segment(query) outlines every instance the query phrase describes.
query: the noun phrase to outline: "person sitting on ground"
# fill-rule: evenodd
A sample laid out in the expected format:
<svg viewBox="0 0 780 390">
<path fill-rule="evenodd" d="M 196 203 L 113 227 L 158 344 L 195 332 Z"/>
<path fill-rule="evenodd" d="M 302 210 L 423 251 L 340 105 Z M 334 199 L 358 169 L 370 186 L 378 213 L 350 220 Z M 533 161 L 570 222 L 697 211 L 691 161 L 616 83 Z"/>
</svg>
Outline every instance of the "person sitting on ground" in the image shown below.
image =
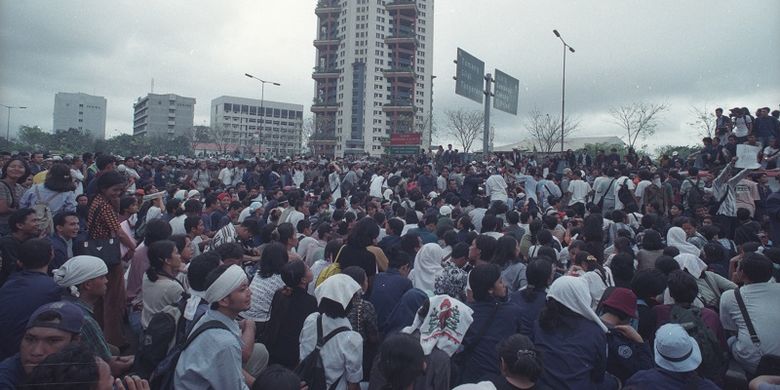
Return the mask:
<svg viewBox="0 0 780 390">
<path fill-rule="evenodd" d="M 552 283 L 554 276 L 554 268 L 553 263 L 544 258 L 538 258 L 531 261 L 526 269 L 527 285 L 523 288 L 511 294 L 509 300 L 513 304 L 517 306 L 519 311 L 520 328 L 519 333 L 528 336 L 531 334 L 534 324 L 545 304 L 548 286 Z"/>
<path fill-rule="evenodd" d="M 235 265 L 223 265 L 209 273 L 206 280 L 207 288 L 204 298 L 210 305 L 210 310 L 193 326 L 193 332 L 197 332 L 199 328 L 214 321 L 219 322 L 219 328 L 206 330 L 193 340 L 180 356 L 175 369 L 174 388 L 199 389 L 242 389 L 247 390 L 257 376 L 267 364 L 267 351 L 259 344 L 253 344 L 255 336 L 254 322 L 249 320 L 237 320 L 238 316 L 251 305 L 251 292 L 246 274 L 241 268 Z M 254 347 L 248 350 L 242 346 L 247 344 Z"/>
<path fill-rule="evenodd" d="M 427 375 L 428 370 L 423 349 L 415 338 L 409 335 L 403 334 L 398 334 L 387 338 L 381 346 L 378 362 L 378 370 L 383 378 L 387 378 L 379 388 L 376 382 L 369 385 L 369 389 L 398 390 L 408 390 L 415 387 L 423 375 Z M 426 387 L 429 389 L 440 389 L 437 387 Z"/>
<path fill-rule="evenodd" d="M 637 298 L 632 291 L 626 288 L 616 286 L 601 304 L 601 320 L 608 326 L 607 340 L 608 350 L 607 371 L 623 382 L 638 371 L 652 368 L 652 354 L 648 346 L 636 330 L 629 324 L 629 320 L 637 317 Z"/>
<path fill-rule="evenodd" d="M 121 375 L 131 368 L 135 357 L 131 356 L 112 356 L 111 348 L 107 342 L 103 331 L 94 316 L 95 304 L 106 295 L 108 279 L 107 280 L 108 269 L 103 260 L 95 256 L 79 255 L 70 259 L 61 267 L 53 271 L 53 277 L 55 282 L 66 290 L 62 299 L 75 304 L 82 310 L 84 318 L 84 325 L 81 331 L 81 342 L 90 348 L 95 354 L 108 362 L 113 375 Z"/>
<path fill-rule="evenodd" d="M 686 389 L 693 388 L 701 390 L 715 390 L 720 388 L 713 382 L 698 375 L 696 370 L 702 362 L 701 351 L 695 339 L 689 335 L 680 324 L 665 324 L 657 330 L 654 343 L 655 361 L 656 367 L 648 370 L 643 370 L 636 373 L 627 380 L 625 384 L 626 388 L 634 387 L 644 389 Z"/>
<path fill-rule="evenodd" d="M 0 362 L 0 389 L 15 389 L 25 384 L 34 368 L 50 355 L 57 352 L 72 343 L 79 343 L 81 329 L 84 322 L 84 315 L 80 308 L 71 303 L 60 301 L 45 304 L 37 308 L 32 314 L 26 324 L 18 353 Z"/>
<path fill-rule="evenodd" d="M 37 308 L 44 304 L 60 300 L 61 294 L 61 289 L 47 274 L 49 262 L 52 257 L 52 250 L 49 241 L 45 239 L 31 239 L 22 243 L 20 248 L 21 258 L 18 262 L 22 270 L 13 273 L 0 290 L 0 344 L 0 360 L 7 358 L 18 352 L 20 343 L 30 316 Z"/>
</svg>

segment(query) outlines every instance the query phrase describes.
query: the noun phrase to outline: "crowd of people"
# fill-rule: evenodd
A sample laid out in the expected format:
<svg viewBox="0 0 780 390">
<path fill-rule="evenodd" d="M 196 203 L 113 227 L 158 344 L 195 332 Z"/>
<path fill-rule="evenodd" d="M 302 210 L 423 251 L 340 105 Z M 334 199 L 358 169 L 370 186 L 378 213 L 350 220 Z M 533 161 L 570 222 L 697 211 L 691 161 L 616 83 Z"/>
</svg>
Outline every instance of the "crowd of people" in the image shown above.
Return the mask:
<svg viewBox="0 0 780 390">
<path fill-rule="evenodd" d="M 780 293 L 780 191 L 771 192 L 769 180 L 779 180 L 775 166 L 779 128 L 766 108 L 750 120 L 737 108 L 732 119 L 717 117 L 718 139 L 705 139 L 702 150 L 683 160 L 676 154 L 655 160 L 634 153 L 568 151 L 560 155 L 497 154 L 482 162 L 468 161 L 451 147 L 403 159 L 186 159 L 170 157 L 124 157 L 86 153 L 80 156 L 51 156 L 44 153 L 0 153 L 0 388 L 51 389 L 332 389 L 698 389 L 737 388 L 777 389 L 780 384 L 780 311 L 776 309 Z M 761 144 L 760 169 L 738 169 L 734 144 Z"/>
</svg>

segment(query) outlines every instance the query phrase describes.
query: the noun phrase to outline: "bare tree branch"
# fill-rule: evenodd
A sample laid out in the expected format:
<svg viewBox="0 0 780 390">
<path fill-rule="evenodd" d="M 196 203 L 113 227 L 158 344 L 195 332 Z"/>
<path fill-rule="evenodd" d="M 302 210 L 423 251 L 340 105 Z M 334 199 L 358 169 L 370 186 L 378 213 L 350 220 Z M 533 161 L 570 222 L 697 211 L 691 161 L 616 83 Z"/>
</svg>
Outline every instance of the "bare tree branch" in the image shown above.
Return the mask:
<svg viewBox="0 0 780 390">
<path fill-rule="evenodd" d="M 627 142 L 630 148 L 634 148 L 636 142 L 640 139 L 646 139 L 654 134 L 658 123 L 658 115 L 663 112 L 669 110 L 669 105 L 665 103 L 657 103 L 635 102 L 630 104 L 616 107 L 611 107 L 609 111 L 614 123 L 623 128 L 626 132 Z"/>
<path fill-rule="evenodd" d="M 686 122 L 686 124 L 696 129 L 701 137 L 711 137 L 715 136 L 716 124 L 713 114 L 706 104 L 701 107 L 691 106 L 689 110 L 693 118 L 690 122 Z"/>
<path fill-rule="evenodd" d="M 561 136 L 561 127 L 560 118 L 552 117 L 548 114 L 542 114 L 538 108 L 534 108 L 529 112 L 527 121 L 525 122 L 525 126 L 529 133 L 535 145 L 538 145 L 539 151 L 545 153 L 549 153 L 555 150 L 556 146 L 560 146 Z M 577 118 L 565 118 L 564 138 L 568 137 L 574 133 L 580 125 L 581 121 Z"/>
<path fill-rule="evenodd" d="M 446 121 L 446 134 L 455 138 L 462 147 L 464 153 L 468 153 L 474 142 L 482 137 L 484 119 L 484 115 L 480 110 L 469 111 L 462 109 L 457 110 L 449 110 L 445 111 Z"/>
</svg>

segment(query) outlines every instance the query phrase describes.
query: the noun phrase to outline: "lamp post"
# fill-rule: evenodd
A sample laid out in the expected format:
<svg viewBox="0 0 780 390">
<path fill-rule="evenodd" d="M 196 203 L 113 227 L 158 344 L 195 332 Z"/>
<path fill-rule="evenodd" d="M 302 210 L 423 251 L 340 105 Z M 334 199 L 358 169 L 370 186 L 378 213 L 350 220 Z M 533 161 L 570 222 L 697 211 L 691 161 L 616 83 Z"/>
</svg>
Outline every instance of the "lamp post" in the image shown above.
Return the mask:
<svg viewBox="0 0 780 390">
<path fill-rule="evenodd" d="M 259 133 L 262 133 L 263 128 L 265 120 L 264 99 L 264 88 L 266 84 L 270 84 L 276 86 L 281 86 L 281 84 L 276 82 L 264 80 L 247 73 L 244 73 L 246 77 L 259 81 L 261 84 L 261 104 L 260 108 L 262 113 L 262 121 L 261 125 L 259 129 Z M 260 141 L 258 141 L 258 146 L 260 150 Z M 278 147 L 277 152 L 278 154 Z"/>
<path fill-rule="evenodd" d="M 6 140 L 10 145 L 10 123 L 11 109 L 25 109 L 28 107 L 24 106 L 10 106 L 2 104 L 0 104 L 0 106 L 5 107 L 7 110 L 7 131 Z"/>
<path fill-rule="evenodd" d="M 574 48 L 573 48 L 565 42 L 558 31 L 554 29 L 553 32 L 556 37 L 562 42 L 563 46 L 563 59 L 562 82 L 562 91 L 561 114 L 561 152 L 564 152 L 565 118 L 564 116 L 565 112 L 565 85 L 566 63 L 566 58 L 567 50 L 573 53 L 575 52 Z"/>
</svg>

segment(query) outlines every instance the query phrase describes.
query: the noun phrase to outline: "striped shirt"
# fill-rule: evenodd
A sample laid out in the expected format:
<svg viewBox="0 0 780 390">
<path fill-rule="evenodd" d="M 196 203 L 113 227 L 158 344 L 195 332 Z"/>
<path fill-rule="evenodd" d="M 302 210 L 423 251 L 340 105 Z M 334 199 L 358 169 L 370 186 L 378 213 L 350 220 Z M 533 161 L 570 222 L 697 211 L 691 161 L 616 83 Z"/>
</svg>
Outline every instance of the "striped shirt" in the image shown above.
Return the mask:
<svg viewBox="0 0 780 390">
<path fill-rule="evenodd" d="M 727 171 L 729 173 L 734 164 L 730 163 L 723 169 L 714 181 L 711 190 L 712 195 L 717 202 L 719 202 L 724 199 L 718 210 L 717 215 L 736 217 L 737 210 L 736 199 L 736 187 L 739 182 L 749 171 L 749 169 L 743 169 L 732 177 L 727 179 Z"/>
</svg>

